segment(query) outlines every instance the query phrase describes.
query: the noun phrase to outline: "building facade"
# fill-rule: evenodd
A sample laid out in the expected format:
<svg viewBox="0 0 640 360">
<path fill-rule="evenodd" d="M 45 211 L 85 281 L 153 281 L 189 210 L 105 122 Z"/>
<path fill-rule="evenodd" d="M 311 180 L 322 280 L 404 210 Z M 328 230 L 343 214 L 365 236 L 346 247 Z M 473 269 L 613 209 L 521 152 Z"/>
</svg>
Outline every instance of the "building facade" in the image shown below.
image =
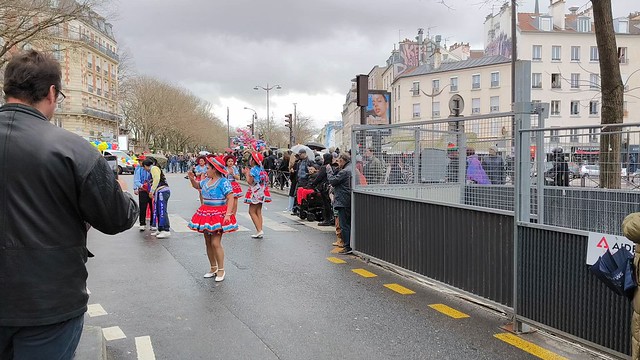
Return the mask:
<svg viewBox="0 0 640 360">
<path fill-rule="evenodd" d="M 109 142 L 116 142 L 119 134 L 120 122 L 118 103 L 118 73 L 119 57 L 117 53 L 117 43 L 114 37 L 112 26 L 96 13 L 91 13 L 83 18 L 66 23 L 51 29 L 50 49 L 62 66 L 62 85 L 66 98 L 59 106 L 52 122 L 91 141 L 95 140 Z"/>
<path fill-rule="evenodd" d="M 531 60 L 532 64 L 531 92 L 532 100 L 550 104 L 550 118 L 545 126 L 550 127 L 573 126 L 599 124 L 601 120 L 601 104 L 599 56 L 594 30 L 593 13 L 591 7 L 579 12 L 577 7 L 565 9 L 566 2 L 562 0 L 552 0 L 547 12 L 519 13 L 517 32 L 518 59 Z M 615 18 L 614 25 L 622 80 L 625 86 L 624 107 L 624 122 L 640 121 L 640 73 L 636 72 L 640 65 L 640 12 L 628 16 Z M 505 5 L 497 14 L 488 16 L 485 21 L 485 53 L 511 57 L 510 21 L 511 17 L 510 8 Z"/>
<path fill-rule="evenodd" d="M 426 64 L 407 71 L 397 77 L 393 83 L 391 91 L 392 105 L 392 123 L 400 123 L 445 118 L 450 116 L 449 101 L 454 94 L 462 97 L 464 101 L 464 108 L 460 115 L 465 116 L 504 112 L 511 110 L 511 83 L 510 60 L 502 56 L 490 56 L 477 59 L 443 63 L 436 67 Z"/>
</svg>

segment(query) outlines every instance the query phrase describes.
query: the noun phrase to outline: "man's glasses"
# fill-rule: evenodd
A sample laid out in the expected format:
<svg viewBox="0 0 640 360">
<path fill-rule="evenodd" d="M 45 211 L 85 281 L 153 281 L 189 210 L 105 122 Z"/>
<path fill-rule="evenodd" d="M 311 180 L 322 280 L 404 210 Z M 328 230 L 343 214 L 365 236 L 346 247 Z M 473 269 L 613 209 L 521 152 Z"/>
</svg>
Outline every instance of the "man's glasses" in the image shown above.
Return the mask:
<svg viewBox="0 0 640 360">
<path fill-rule="evenodd" d="M 54 89 L 55 87 L 58 94 L 56 100 L 58 104 L 60 104 L 66 99 L 66 95 L 60 90 L 56 87 L 54 85 Z"/>
</svg>

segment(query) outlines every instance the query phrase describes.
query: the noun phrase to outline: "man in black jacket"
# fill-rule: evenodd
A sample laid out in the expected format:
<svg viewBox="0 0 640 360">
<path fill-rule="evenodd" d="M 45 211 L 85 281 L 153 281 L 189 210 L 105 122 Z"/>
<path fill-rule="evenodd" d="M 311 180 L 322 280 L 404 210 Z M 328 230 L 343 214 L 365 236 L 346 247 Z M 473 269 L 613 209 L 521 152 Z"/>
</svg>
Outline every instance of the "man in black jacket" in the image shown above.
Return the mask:
<svg viewBox="0 0 640 360">
<path fill-rule="evenodd" d="M 4 81 L 5 105 L 0 108 L 0 359 L 71 359 L 79 341 L 88 300 L 86 288 L 87 230 L 91 226 L 106 234 L 116 234 L 132 227 L 136 220 L 138 206 L 130 194 L 123 192 L 124 184 L 118 182 L 105 159 L 83 138 L 55 126 L 49 122 L 59 102 L 63 100 L 60 65 L 50 56 L 33 50 L 13 57 L 6 67 Z"/>
</svg>

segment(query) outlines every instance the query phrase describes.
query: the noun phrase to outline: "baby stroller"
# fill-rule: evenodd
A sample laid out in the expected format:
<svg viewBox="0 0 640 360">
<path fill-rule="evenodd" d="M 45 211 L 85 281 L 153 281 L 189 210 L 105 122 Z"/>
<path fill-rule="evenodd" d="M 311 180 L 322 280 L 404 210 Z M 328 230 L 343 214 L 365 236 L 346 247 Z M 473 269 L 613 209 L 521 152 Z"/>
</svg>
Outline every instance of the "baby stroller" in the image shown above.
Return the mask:
<svg viewBox="0 0 640 360">
<path fill-rule="evenodd" d="M 303 220 L 307 220 L 310 222 L 321 221 L 323 217 L 323 208 L 322 195 L 318 190 L 314 189 L 309 189 L 299 188 L 297 195 L 299 206 L 298 216 Z"/>
</svg>

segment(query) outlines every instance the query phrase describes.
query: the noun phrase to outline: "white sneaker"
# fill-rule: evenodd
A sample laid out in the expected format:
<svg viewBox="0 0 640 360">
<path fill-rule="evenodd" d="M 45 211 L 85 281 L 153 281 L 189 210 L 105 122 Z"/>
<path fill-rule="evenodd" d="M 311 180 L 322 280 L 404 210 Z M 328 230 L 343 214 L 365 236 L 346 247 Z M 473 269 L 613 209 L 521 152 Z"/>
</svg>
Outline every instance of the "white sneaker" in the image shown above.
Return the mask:
<svg viewBox="0 0 640 360">
<path fill-rule="evenodd" d="M 140 225 L 139 228 L 140 231 L 145 231 L 146 229 L 146 225 Z"/>
<path fill-rule="evenodd" d="M 162 231 L 155 237 L 158 239 L 162 239 L 169 238 L 171 235 L 170 231 Z"/>
<path fill-rule="evenodd" d="M 215 272 L 209 272 L 203 275 L 205 276 L 202 277 L 207 278 L 211 278 L 217 275 L 216 274 Z"/>
<path fill-rule="evenodd" d="M 158 236 L 161 232 L 157 230 L 154 231 L 149 235 L 154 236 Z"/>
<path fill-rule="evenodd" d="M 157 232 L 157 227 L 152 227 L 154 226 L 150 227 L 150 230 L 153 232 Z"/>
<path fill-rule="evenodd" d="M 250 236 L 253 238 L 259 238 L 259 239 L 263 238 L 264 232 L 262 231 L 261 231 L 256 234 Z"/>
</svg>

